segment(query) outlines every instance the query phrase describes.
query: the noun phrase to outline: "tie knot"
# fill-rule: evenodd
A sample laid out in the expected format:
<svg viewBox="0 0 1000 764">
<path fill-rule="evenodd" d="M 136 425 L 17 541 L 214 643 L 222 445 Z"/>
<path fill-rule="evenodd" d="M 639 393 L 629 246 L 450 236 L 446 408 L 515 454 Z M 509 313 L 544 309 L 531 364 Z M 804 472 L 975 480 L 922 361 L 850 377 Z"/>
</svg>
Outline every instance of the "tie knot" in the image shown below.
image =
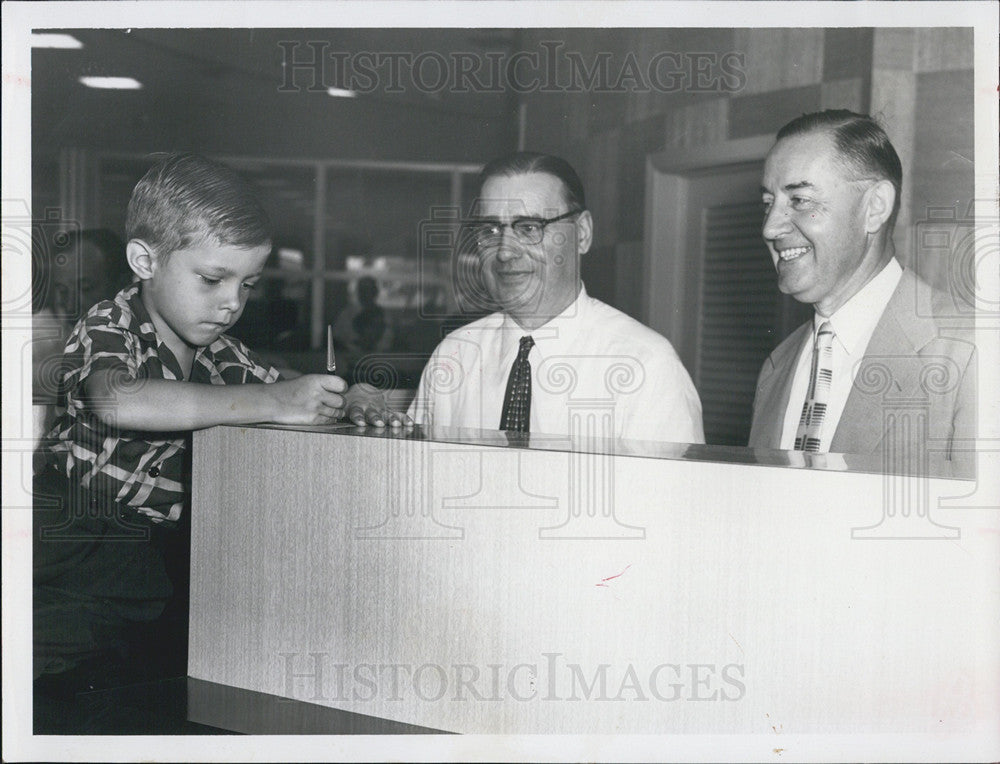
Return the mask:
<svg viewBox="0 0 1000 764">
<path fill-rule="evenodd" d="M 522 337 L 519 342 L 519 349 L 518 358 L 526 358 L 534 344 L 533 336 L 528 335 Z"/>
<path fill-rule="evenodd" d="M 833 339 L 835 335 L 831 322 L 826 321 L 821 324 L 817 333 L 816 342 L 817 347 L 832 347 Z"/>
</svg>

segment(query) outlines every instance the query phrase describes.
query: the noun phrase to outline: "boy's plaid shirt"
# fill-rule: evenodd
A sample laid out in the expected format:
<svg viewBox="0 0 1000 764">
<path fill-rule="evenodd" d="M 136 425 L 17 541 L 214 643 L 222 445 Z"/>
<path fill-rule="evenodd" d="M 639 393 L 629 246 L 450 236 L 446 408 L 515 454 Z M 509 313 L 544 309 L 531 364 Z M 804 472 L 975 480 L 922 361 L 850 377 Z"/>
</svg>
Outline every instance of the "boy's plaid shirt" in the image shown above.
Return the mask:
<svg viewBox="0 0 1000 764">
<path fill-rule="evenodd" d="M 140 297 L 141 284 L 134 284 L 120 291 L 112 301 L 99 302 L 76 324 L 64 350 L 62 389 L 66 406 L 48 435 L 48 460 L 75 485 L 134 508 L 154 522 L 177 522 L 190 490 L 190 432 L 149 432 L 120 429 L 100 421 L 84 404 L 82 383 L 95 372 L 113 370 L 113 381 L 123 389 L 141 384 L 142 379 L 182 380 L 184 375 L 173 353 L 160 341 Z M 281 379 L 278 370 L 264 363 L 238 340 L 221 336 L 209 346 L 196 350 L 190 383 L 217 384 L 270 383 Z"/>
</svg>

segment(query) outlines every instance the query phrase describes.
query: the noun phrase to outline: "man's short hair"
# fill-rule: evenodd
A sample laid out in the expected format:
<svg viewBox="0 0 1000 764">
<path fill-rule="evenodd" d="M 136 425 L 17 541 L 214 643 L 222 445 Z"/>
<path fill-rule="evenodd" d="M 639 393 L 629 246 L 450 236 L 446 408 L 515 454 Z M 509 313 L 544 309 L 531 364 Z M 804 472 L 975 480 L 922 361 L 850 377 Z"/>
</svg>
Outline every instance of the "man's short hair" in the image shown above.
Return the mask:
<svg viewBox="0 0 1000 764">
<path fill-rule="evenodd" d="M 534 173 L 544 173 L 554 176 L 562 182 L 565 200 L 572 209 L 586 210 L 585 195 L 583 185 L 575 170 L 567 161 L 557 156 L 533 152 L 516 152 L 493 159 L 484 167 L 479 176 L 479 187 L 480 191 L 489 179 L 499 176 L 513 176 Z"/>
<path fill-rule="evenodd" d="M 271 244 L 269 218 L 249 183 L 229 167 L 193 153 L 174 153 L 166 156 L 151 167 L 135 187 L 128 205 L 126 220 L 127 239 L 142 239 L 162 257 L 206 239 L 225 245 L 248 248 Z"/>
<path fill-rule="evenodd" d="M 902 184 L 902 166 L 898 155 L 885 131 L 873 117 L 846 110 L 826 110 L 803 115 L 789 122 L 778 131 L 776 140 L 817 131 L 826 131 L 832 136 L 839 155 L 848 170 L 860 178 L 873 177 L 890 181 L 895 190 L 895 199 L 892 213 L 888 222 L 888 231 L 892 231 L 900 207 Z"/>
</svg>

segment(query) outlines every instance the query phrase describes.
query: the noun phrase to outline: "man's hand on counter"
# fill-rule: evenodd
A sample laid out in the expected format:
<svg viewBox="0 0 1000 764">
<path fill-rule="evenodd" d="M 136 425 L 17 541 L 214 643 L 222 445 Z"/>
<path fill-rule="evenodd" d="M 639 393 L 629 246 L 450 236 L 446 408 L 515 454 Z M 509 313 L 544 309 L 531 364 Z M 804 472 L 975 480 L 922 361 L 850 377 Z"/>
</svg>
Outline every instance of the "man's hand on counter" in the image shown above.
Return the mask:
<svg viewBox="0 0 1000 764">
<path fill-rule="evenodd" d="M 411 427 L 415 424 L 406 413 L 391 409 L 383 393 L 378 388 L 366 383 L 355 383 L 343 394 L 345 415 L 356 425 L 361 426 L 369 425 L 384 428 L 387 424 L 392 427 Z"/>
</svg>

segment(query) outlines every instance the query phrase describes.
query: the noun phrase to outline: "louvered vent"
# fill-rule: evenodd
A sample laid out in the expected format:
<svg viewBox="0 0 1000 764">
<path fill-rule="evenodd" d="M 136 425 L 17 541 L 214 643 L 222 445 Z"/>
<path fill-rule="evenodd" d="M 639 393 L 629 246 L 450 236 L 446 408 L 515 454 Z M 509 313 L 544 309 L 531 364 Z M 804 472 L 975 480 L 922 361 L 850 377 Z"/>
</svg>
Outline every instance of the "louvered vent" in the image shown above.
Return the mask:
<svg viewBox="0 0 1000 764">
<path fill-rule="evenodd" d="M 706 207 L 703 217 L 705 253 L 701 283 L 701 305 L 699 351 L 695 381 L 702 401 L 706 439 L 709 444 L 746 445 L 749 432 L 756 378 L 764 360 L 780 339 L 781 296 L 776 287 L 776 277 L 769 253 L 760 236 L 762 214 L 760 202 Z"/>
</svg>

